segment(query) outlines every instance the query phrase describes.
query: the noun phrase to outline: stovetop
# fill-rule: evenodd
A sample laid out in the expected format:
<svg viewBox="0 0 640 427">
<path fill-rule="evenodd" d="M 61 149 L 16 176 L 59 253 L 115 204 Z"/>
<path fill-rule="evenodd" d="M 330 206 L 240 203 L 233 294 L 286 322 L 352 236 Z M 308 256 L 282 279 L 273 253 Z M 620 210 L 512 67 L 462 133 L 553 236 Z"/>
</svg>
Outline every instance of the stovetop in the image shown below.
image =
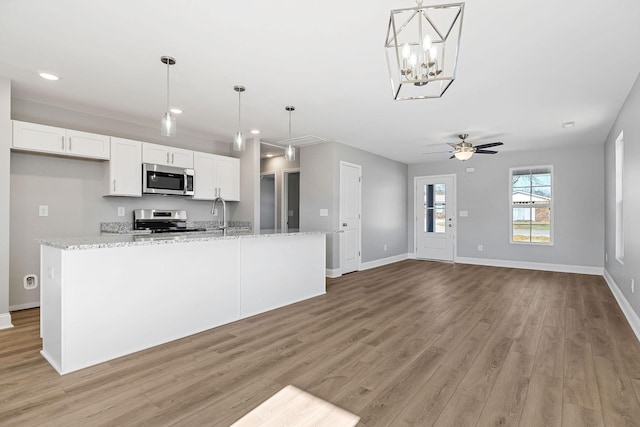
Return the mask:
<svg viewBox="0 0 640 427">
<path fill-rule="evenodd" d="M 171 227 L 169 228 L 162 228 L 150 229 L 148 230 L 152 233 L 170 233 L 191 232 L 203 232 L 207 230 L 204 228 L 185 228 L 175 227 Z"/>
</svg>

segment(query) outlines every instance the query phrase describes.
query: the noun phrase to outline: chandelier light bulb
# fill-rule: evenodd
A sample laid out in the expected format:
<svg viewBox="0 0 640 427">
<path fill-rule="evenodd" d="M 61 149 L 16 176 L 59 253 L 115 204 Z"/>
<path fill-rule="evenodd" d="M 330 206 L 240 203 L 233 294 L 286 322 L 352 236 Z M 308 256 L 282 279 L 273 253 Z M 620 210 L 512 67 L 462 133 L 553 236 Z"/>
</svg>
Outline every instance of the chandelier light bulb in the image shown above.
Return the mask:
<svg viewBox="0 0 640 427">
<path fill-rule="evenodd" d="M 411 51 L 410 47 L 408 43 L 405 43 L 402 50 L 402 54 L 404 59 L 408 59 L 410 57 Z"/>
<path fill-rule="evenodd" d="M 432 47 L 432 40 L 430 36 L 426 34 L 423 40 L 423 49 L 425 52 L 429 51 Z"/>
<path fill-rule="evenodd" d="M 431 47 L 429 50 L 430 57 L 433 61 L 434 60 L 437 58 L 437 51 L 436 47 Z"/>
<path fill-rule="evenodd" d="M 410 57 L 409 61 L 411 66 L 414 67 L 417 63 L 417 56 L 414 54 L 413 53 Z"/>
</svg>

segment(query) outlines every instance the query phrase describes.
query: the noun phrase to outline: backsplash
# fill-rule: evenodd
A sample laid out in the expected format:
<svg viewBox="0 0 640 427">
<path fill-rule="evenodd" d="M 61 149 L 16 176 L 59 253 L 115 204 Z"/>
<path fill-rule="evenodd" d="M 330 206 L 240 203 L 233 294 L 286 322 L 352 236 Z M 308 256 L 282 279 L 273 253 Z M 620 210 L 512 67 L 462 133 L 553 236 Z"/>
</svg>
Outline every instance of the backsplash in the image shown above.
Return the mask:
<svg viewBox="0 0 640 427">
<path fill-rule="evenodd" d="M 142 233 L 147 232 L 142 230 L 133 230 L 133 223 L 129 222 L 100 222 L 100 231 L 104 233 L 110 233 L 129 234 Z M 214 230 L 220 228 L 220 221 L 187 221 L 187 227 L 192 228 L 204 228 L 208 230 Z M 228 229 L 237 231 L 244 230 L 250 230 L 252 227 L 252 221 L 228 221 Z"/>
</svg>

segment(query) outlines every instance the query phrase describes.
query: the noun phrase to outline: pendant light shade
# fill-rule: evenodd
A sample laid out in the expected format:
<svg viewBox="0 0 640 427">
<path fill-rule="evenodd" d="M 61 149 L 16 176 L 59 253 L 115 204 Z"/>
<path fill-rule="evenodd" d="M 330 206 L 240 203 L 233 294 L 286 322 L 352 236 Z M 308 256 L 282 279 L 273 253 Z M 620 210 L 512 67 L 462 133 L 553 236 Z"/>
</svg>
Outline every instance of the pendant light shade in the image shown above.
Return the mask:
<svg viewBox="0 0 640 427">
<path fill-rule="evenodd" d="M 285 110 L 289 112 L 289 136 L 288 141 L 289 143 L 286 149 L 285 153 L 285 157 L 287 161 L 295 161 L 295 149 L 291 144 L 291 113 L 295 110 L 295 106 L 287 106 L 286 105 Z"/>
<path fill-rule="evenodd" d="M 167 106 L 166 111 L 163 115 L 161 122 L 161 135 L 171 137 L 176 135 L 177 128 L 177 124 L 176 119 L 174 115 L 170 109 L 170 86 L 169 82 L 170 72 L 170 66 L 176 63 L 175 59 L 169 56 L 161 56 L 161 62 L 167 65 Z"/>
<path fill-rule="evenodd" d="M 241 93 L 247 89 L 241 85 L 235 85 L 234 89 L 238 94 L 238 131 L 235 133 L 233 141 L 233 150 L 241 152 L 241 151 L 245 151 L 245 140 L 243 134 L 241 130 Z"/>
</svg>

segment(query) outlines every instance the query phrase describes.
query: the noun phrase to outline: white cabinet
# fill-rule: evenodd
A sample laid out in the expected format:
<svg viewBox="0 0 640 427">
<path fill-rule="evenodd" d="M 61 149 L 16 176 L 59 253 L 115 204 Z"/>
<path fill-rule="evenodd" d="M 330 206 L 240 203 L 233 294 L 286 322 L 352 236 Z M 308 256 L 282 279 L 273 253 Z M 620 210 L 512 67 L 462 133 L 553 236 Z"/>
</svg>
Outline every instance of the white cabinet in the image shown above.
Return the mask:
<svg viewBox="0 0 640 427">
<path fill-rule="evenodd" d="M 194 152 L 194 199 L 207 200 L 212 200 L 219 195 L 226 200 L 231 201 L 240 201 L 240 164 L 239 159 L 230 157 L 198 152 Z"/>
<path fill-rule="evenodd" d="M 104 178 L 107 191 L 105 195 L 112 196 L 121 196 L 142 197 L 142 180 L 141 175 L 142 153 L 142 142 L 138 141 L 114 137 L 111 137 L 111 153 L 110 160 L 105 166 L 105 171 Z"/>
<path fill-rule="evenodd" d="M 110 157 L 110 137 L 108 136 L 31 123 L 18 121 L 13 121 L 13 141 L 12 148 L 22 150 L 64 155 L 97 159 L 104 159 L 108 160 Z"/>
<path fill-rule="evenodd" d="M 193 151 L 156 144 L 148 143 L 144 142 L 142 150 L 142 162 L 147 163 L 185 168 L 189 168 L 190 169 L 194 167 L 194 162 Z"/>
</svg>

